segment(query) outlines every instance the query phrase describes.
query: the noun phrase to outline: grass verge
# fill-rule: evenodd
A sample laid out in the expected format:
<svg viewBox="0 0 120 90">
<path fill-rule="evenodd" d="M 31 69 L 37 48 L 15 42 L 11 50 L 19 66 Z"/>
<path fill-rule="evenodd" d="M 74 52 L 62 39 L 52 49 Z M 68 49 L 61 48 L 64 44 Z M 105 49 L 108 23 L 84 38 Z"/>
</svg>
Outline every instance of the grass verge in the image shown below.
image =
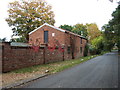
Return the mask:
<svg viewBox="0 0 120 90">
<path fill-rule="evenodd" d="M 31 73 L 36 72 L 41 70 L 41 72 L 45 72 L 46 70 L 50 71 L 48 72 L 49 74 L 59 72 L 63 70 L 73 66 L 79 64 L 83 62 L 91 59 L 97 56 L 100 56 L 98 55 L 94 55 L 90 56 L 82 57 L 79 59 L 69 60 L 57 62 L 51 63 L 50 64 L 38 65 L 30 67 L 17 70 L 11 72 L 14 73 Z"/>
<path fill-rule="evenodd" d="M 46 70 L 48 71 L 47 74 L 51 74 L 59 72 L 71 67 L 86 61 L 91 59 L 97 56 L 100 56 L 98 55 L 91 55 L 93 56 L 82 57 L 78 59 L 70 60 L 63 61 L 51 63 L 42 65 L 37 65 L 30 67 L 24 68 L 17 70 L 12 71 L 7 73 L 3 73 L 2 76 L 2 85 L 5 85 L 17 82 L 18 81 L 26 79 L 31 78 L 37 75 L 41 75 L 46 74 Z"/>
</svg>

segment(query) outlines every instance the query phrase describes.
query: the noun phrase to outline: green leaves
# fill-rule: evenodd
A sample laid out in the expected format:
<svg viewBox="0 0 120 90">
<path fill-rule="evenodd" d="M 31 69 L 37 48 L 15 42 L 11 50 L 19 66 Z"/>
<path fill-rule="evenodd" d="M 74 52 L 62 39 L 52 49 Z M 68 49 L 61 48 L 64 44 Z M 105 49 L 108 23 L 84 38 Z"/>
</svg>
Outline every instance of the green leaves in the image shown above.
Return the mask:
<svg viewBox="0 0 120 90">
<path fill-rule="evenodd" d="M 111 45 L 112 48 L 115 43 L 118 47 L 120 53 L 120 5 L 118 5 L 118 6 L 114 12 L 112 14 L 112 18 L 113 16 L 112 20 L 109 21 L 108 24 L 104 25 L 103 28 L 105 31 L 104 30 L 104 35 L 106 39 L 107 43 Z"/>
<path fill-rule="evenodd" d="M 98 28 L 97 24 L 93 23 L 89 24 L 86 24 L 88 35 L 89 42 L 90 44 L 92 40 L 101 35 L 101 33 L 99 29 Z"/>
<path fill-rule="evenodd" d="M 9 11 L 8 9 L 9 16 L 6 20 L 9 26 L 13 28 L 12 31 L 13 29 L 13 33 L 17 32 L 19 34 L 17 35 L 23 36 L 28 42 L 28 33 L 35 29 L 41 25 L 45 23 L 47 23 L 53 25 L 54 25 L 55 21 L 54 18 L 54 14 L 52 10 L 51 12 L 51 8 L 53 8 L 44 1 L 42 0 L 31 0 L 25 1 L 27 0 L 23 0 L 19 2 L 17 1 L 10 3 L 9 4 Z"/>
<path fill-rule="evenodd" d="M 95 49 L 102 49 L 104 48 L 99 48 L 102 46 L 104 38 L 101 36 L 100 36 L 96 38 L 91 41 L 91 43 Z"/>
<path fill-rule="evenodd" d="M 85 25 L 81 24 L 77 24 L 73 26 L 68 25 L 64 24 L 66 25 L 62 25 L 58 28 L 61 28 L 72 32 L 85 37 L 87 38 L 87 30 Z"/>
<path fill-rule="evenodd" d="M 69 25 L 62 25 L 58 28 L 60 28 L 70 31 L 74 28 L 73 27 Z"/>
<path fill-rule="evenodd" d="M 86 37 L 87 39 L 87 33 L 88 35 L 87 30 L 87 29 L 85 25 L 81 24 L 77 24 L 73 26 L 73 30 L 71 31 L 82 36 Z"/>
<path fill-rule="evenodd" d="M 73 26 L 67 25 L 61 25 L 60 28 L 67 30 L 80 35 L 90 40 L 89 41 L 91 44 L 91 40 L 92 40 L 97 37 L 101 35 L 101 33 L 96 24 L 94 23 L 90 23 L 92 24 L 87 24 L 85 25 L 81 24 L 77 24 Z"/>
</svg>

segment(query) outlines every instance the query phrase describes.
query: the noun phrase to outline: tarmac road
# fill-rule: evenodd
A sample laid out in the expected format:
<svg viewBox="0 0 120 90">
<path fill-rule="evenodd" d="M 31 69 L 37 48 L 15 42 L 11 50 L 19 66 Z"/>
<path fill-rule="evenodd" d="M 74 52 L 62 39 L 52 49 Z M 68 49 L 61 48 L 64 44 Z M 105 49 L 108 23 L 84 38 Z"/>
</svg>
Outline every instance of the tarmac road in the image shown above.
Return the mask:
<svg viewBox="0 0 120 90">
<path fill-rule="evenodd" d="M 59 73 L 47 76 L 31 82 L 20 87 L 23 88 L 118 88 L 118 54 L 115 50 L 114 52 L 108 53 L 101 56 L 96 57 L 86 62 L 80 64 L 76 66 L 63 71 Z"/>
</svg>

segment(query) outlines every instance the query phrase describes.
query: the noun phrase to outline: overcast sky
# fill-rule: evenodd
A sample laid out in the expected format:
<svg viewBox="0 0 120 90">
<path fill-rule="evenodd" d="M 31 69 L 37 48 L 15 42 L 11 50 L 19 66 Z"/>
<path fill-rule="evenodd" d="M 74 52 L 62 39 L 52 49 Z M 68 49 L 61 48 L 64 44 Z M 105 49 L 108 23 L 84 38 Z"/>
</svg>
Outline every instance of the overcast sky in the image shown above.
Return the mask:
<svg viewBox="0 0 120 90">
<path fill-rule="evenodd" d="M 82 24 L 91 23 L 96 23 L 98 26 L 100 30 L 101 28 L 105 23 L 106 25 L 108 21 L 112 18 L 111 15 L 113 11 L 114 11 L 117 6 L 117 4 L 116 2 L 120 0 L 113 0 L 113 3 L 112 3 L 108 0 L 46 0 L 48 3 L 49 4 L 52 6 L 52 10 L 54 11 L 55 17 L 55 22 L 56 20 L 55 26 L 60 27 L 58 26 L 66 24 L 70 25 L 74 25 L 78 23 L 84 23 Z M 11 28 L 10 28 L 5 20 L 8 16 L 7 10 L 8 8 L 8 3 L 11 2 L 16 1 L 14 0 L 0 0 L 0 28 L 1 26 L 0 33 L 0 38 L 4 38 L 5 37 L 9 40 L 12 34 L 12 32 Z"/>
</svg>

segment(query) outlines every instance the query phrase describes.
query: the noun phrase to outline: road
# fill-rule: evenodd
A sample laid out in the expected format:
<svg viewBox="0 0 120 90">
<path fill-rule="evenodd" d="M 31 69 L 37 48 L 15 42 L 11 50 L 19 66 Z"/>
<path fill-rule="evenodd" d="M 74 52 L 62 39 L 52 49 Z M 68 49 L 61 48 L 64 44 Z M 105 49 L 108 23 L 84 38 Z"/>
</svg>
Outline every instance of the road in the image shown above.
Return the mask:
<svg viewBox="0 0 120 90">
<path fill-rule="evenodd" d="M 63 71 L 56 74 L 50 75 L 39 79 L 29 83 L 22 86 L 20 87 L 23 88 L 118 88 L 118 54 L 115 50 L 114 52 L 108 53 L 101 56 L 96 57 L 86 62 L 82 63 L 78 65 Z"/>
</svg>

